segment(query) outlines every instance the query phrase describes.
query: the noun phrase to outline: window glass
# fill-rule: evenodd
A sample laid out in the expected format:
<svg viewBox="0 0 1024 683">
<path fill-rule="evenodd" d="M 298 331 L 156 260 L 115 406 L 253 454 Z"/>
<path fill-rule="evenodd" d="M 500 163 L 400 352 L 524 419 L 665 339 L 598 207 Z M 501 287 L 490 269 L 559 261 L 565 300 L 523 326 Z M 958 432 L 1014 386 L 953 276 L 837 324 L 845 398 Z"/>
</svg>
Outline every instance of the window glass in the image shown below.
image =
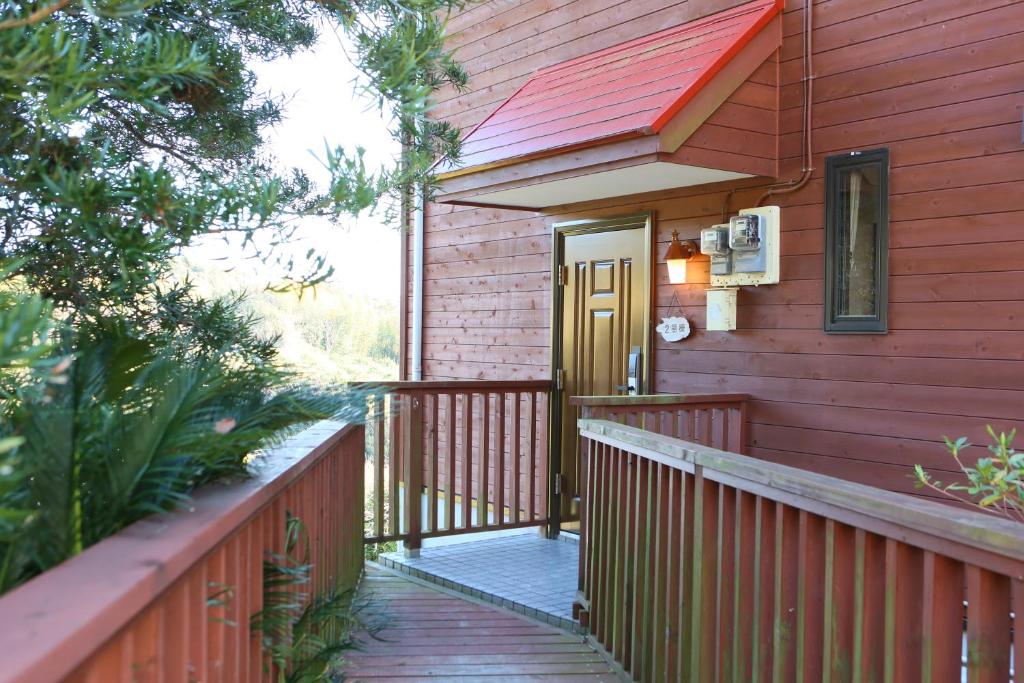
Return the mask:
<svg viewBox="0 0 1024 683">
<path fill-rule="evenodd" d="M 879 169 L 876 164 L 867 167 L 843 169 L 838 179 L 840 202 L 840 224 L 837 231 L 836 267 L 837 292 L 835 313 L 839 316 L 875 316 L 877 312 L 876 301 L 876 256 L 879 209 Z"/>
</svg>

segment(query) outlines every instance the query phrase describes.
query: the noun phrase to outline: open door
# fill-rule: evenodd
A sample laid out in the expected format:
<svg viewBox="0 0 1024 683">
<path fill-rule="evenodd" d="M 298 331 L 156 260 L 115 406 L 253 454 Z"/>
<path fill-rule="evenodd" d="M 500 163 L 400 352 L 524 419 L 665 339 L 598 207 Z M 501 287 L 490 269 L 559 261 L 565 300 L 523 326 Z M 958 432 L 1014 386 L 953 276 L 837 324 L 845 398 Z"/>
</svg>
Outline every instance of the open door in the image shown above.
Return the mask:
<svg viewBox="0 0 1024 683">
<path fill-rule="evenodd" d="M 560 384 L 556 419 L 561 427 L 553 426 L 561 437 L 556 452 L 560 454 L 559 473 L 555 478 L 562 530 L 577 530 L 579 516 L 578 505 L 580 477 L 577 430 L 577 410 L 568 405 L 568 397 L 576 395 L 640 394 L 649 392 L 651 216 L 643 215 L 609 220 L 566 223 L 555 225 L 556 292 L 553 337 L 553 358 L 556 384 Z"/>
</svg>

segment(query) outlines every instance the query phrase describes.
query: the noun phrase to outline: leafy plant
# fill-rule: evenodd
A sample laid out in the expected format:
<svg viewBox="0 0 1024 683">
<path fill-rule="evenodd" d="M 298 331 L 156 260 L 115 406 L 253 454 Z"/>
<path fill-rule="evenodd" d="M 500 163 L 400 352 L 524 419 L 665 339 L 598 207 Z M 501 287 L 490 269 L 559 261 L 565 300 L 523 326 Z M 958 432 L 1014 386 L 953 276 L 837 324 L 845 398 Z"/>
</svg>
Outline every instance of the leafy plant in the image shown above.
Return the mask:
<svg viewBox="0 0 1024 683">
<path fill-rule="evenodd" d="M 19 459 L 20 480 L 0 497 L 0 507 L 33 511 L 32 524 L 19 538 L 0 539 L 0 556 L 6 557 L 7 574 L 0 576 L 0 590 L 8 588 L 60 562 L 144 516 L 169 510 L 186 502 L 192 490 L 217 478 L 245 475 L 253 453 L 278 443 L 299 425 L 330 417 L 355 420 L 365 397 L 314 389 L 290 383 L 290 374 L 273 366 L 247 365 L 231 350 L 207 351 L 188 337 L 179 340 L 143 339 L 126 334 L 122 328 L 112 326 L 86 331 L 69 344 L 76 349 L 74 362 L 67 368 L 66 382 L 49 387 L 44 395 L 21 402 L 11 422 L 23 442 L 14 453 Z"/>
<path fill-rule="evenodd" d="M 10 418 L 20 401 L 49 383 L 59 384 L 67 379 L 63 372 L 66 366 L 63 362 L 55 363 L 49 356 L 52 349 L 50 336 L 54 325 L 49 304 L 37 295 L 23 294 L 9 288 L 0 290 L 0 393 L 0 593 L 14 561 L 13 554 L 3 550 L 26 534 L 33 519 L 33 510 L 17 499 L 15 494 L 24 484 L 27 474 L 16 451 L 25 442 L 25 438 L 13 429 Z M 8 269 L 0 273 L 0 277 L 10 274 Z"/>
<path fill-rule="evenodd" d="M 465 73 L 442 47 L 446 14 L 465 0 L 226 0 L 141 2 L 137 0 L 9 0 L 0 6 L 0 257 L 20 257 L 19 272 L 33 289 L 75 313 L 132 308 L 165 272 L 170 259 L 181 248 L 204 236 L 227 236 L 286 277 L 305 283 L 322 281 L 331 271 L 320 254 L 299 265 L 275 254 L 273 245 L 289 240 L 299 218 L 316 215 L 331 220 L 364 211 L 399 195 L 410 182 L 429 182 L 431 163 L 458 154 L 458 130 L 427 118 L 430 94 L 438 87 L 465 83 Z M 364 77 L 358 87 L 369 93 L 381 109 L 382 122 L 409 150 L 402 160 L 382 169 L 367 169 L 360 150 L 330 145 L 322 156 L 331 180 L 320 188 L 299 170 L 282 168 L 264 147 L 264 132 L 282 119 L 282 101 L 260 90 L 250 65 L 312 47 L 324 26 L 340 31 Z"/>
<path fill-rule="evenodd" d="M 358 623 L 352 590 L 332 584 L 323 595 L 309 595 L 308 588 L 312 579 L 313 566 L 311 562 L 308 531 L 300 519 L 289 514 L 286 521 L 285 548 L 284 553 L 272 553 L 263 563 L 263 608 L 251 618 L 251 628 L 262 633 L 262 643 L 267 659 L 267 670 L 272 672 L 280 683 L 314 683 L 327 680 L 329 675 L 340 666 L 343 652 L 351 648 L 351 633 Z"/>
<path fill-rule="evenodd" d="M 437 87 L 462 85 L 466 75 L 443 49 L 445 15 L 463 0 L 162 0 L 153 3 L 134 0 L 11 0 L 0 5 L 0 297 L 0 593 L 145 516 L 181 505 L 195 488 L 218 477 L 243 476 L 254 453 L 277 442 L 298 425 L 328 416 L 358 418 L 361 399 L 303 386 L 279 363 L 273 339 L 256 333 L 256 320 L 237 300 L 201 297 L 187 281 L 168 287 L 172 259 L 197 240 L 219 235 L 270 265 L 275 275 L 302 286 L 318 283 L 331 273 L 315 252 L 302 267 L 275 259 L 273 245 L 288 241 L 303 216 L 336 219 L 404 198 L 412 183 L 429 184 L 432 163 L 451 161 L 458 152 L 458 130 L 427 118 L 430 95 Z M 302 172 L 281 168 L 264 147 L 263 134 L 282 117 L 280 102 L 258 91 L 251 64 L 311 47 L 324 24 L 342 30 L 382 114 L 382 123 L 405 145 L 403 157 L 387 168 L 368 170 L 360 152 L 330 146 L 323 157 L 331 181 L 318 188 Z"/>
<path fill-rule="evenodd" d="M 947 448 L 966 478 L 965 482 L 944 483 L 935 479 L 919 465 L 914 466 L 918 487 L 928 488 L 960 501 L 974 505 L 983 511 L 1024 522 L 1024 453 L 1017 453 L 1012 446 L 1017 431 L 996 434 L 991 426 L 986 426 L 987 432 L 994 442 L 987 447 L 992 456 L 980 458 L 972 466 L 963 461 L 962 452 L 971 445 L 963 436 L 954 441 L 943 436 Z"/>
</svg>

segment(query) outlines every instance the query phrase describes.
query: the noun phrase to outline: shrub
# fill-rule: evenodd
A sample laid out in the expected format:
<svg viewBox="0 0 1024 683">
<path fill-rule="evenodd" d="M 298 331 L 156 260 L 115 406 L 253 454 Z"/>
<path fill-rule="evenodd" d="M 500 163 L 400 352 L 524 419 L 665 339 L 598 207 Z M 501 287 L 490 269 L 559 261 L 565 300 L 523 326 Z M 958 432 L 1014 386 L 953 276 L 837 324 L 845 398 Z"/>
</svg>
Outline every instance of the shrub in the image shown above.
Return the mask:
<svg viewBox="0 0 1024 683">
<path fill-rule="evenodd" d="M 963 436 L 954 441 L 943 436 L 947 448 L 958 466 L 967 480 L 947 483 L 936 480 L 919 465 L 914 466 L 918 488 L 926 488 L 975 506 L 985 512 L 1024 522 L 1024 453 L 1017 453 L 1012 446 L 1016 431 L 996 433 L 990 425 L 986 430 L 994 442 L 987 447 L 992 456 L 980 458 L 972 465 L 965 463 L 962 456 L 963 451 L 971 445 Z"/>
</svg>

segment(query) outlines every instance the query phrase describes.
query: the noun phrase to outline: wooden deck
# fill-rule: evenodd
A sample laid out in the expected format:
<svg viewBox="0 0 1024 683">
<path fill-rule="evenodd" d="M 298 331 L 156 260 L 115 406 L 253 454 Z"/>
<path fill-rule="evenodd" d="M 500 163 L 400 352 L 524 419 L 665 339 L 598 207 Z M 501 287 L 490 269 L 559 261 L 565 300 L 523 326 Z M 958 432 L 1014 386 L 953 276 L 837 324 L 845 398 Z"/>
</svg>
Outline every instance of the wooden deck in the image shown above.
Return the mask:
<svg viewBox="0 0 1024 683">
<path fill-rule="evenodd" d="M 622 681 L 609 663 L 580 637 L 543 625 L 502 609 L 485 605 L 414 582 L 381 569 L 368 567 L 359 594 L 366 604 L 361 616 L 373 633 L 364 631 L 357 636 L 360 649 L 346 657 L 345 681 L 402 681 L 470 680 L 519 681 Z"/>
</svg>

